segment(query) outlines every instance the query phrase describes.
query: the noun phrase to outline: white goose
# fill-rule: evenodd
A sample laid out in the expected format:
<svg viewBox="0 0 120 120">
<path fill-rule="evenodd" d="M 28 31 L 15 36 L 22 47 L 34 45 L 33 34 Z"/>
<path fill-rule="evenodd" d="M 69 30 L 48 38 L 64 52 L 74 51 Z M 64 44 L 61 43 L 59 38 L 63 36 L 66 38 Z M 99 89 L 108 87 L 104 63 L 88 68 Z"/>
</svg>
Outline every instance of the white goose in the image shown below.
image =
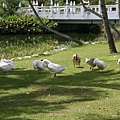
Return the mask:
<svg viewBox="0 0 120 120">
<path fill-rule="evenodd" d="M 11 60 L 1 59 L 1 62 L 3 62 L 11 64 L 12 69 L 15 69 L 15 66 L 13 61 Z"/>
<path fill-rule="evenodd" d="M 38 71 L 41 71 L 45 69 L 46 67 L 47 66 L 43 65 L 43 60 L 34 60 L 33 63 L 33 67 L 34 69 L 38 69 Z"/>
<path fill-rule="evenodd" d="M 120 65 L 120 57 L 117 62 L 118 65 Z"/>
<path fill-rule="evenodd" d="M 5 76 L 7 71 L 11 71 L 13 68 L 13 66 L 9 63 L 4 62 L 0 61 L 0 70 L 2 70 L 4 72 Z"/>
<path fill-rule="evenodd" d="M 65 71 L 66 67 L 64 67 L 58 64 L 53 63 L 46 59 L 45 60 L 44 58 L 43 63 L 50 71 L 54 73 L 54 76 L 52 77 L 56 77 L 56 74 L 61 73 L 64 69 Z"/>
<path fill-rule="evenodd" d="M 90 64 L 90 70 L 94 70 L 92 69 L 97 65 L 93 63 L 95 59 L 96 58 L 89 58 L 91 59 L 86 58 L 85 61 L 89 66 Z"/>
<path fill-rule="evenodd" d="M 96 57 L 93 63 L 97 65 L 95 66 L 99 67 L 97 68 L 103 71 L 107 66 L 105 62 L 101 60 L 100 60 L 97 58 Z"/>
</svg>

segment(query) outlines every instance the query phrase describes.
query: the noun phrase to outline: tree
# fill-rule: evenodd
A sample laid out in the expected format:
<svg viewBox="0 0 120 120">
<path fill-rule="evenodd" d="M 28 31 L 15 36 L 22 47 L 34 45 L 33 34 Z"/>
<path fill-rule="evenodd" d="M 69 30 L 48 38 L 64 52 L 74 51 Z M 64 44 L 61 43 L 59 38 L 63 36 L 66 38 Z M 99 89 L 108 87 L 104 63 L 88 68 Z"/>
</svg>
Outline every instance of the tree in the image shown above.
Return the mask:
<svg viewBox="0 0 120 120">
<path fill-rule="evenodd" d="M 101 3 L 102 15 L 99 14 L 92 10 L 87 8 L 84 4 L 83 0 L 81 0 L 81 2 L 85 10 L 91 12 L 97 16 L 103 19 L 104 25 L 105 25 L 105 29 L 107 34 L 107 39 L 109 47 L 110 53 L 117 53 L 117 52 L 114 42 L 110 27 L 110 25 L 112 29 L 113 27 L 113 29 L 118 35 L 119 37 L 120 35 L 119 31 L 117 31 L 115 27 L 109 22 L 106 9 L 105 2 L 104 0 L 101 0 Z"/>
<path fill-rule="evenodd" d="M 104 0 L 100 0 L 101 4 L 101 7 L 103 19 L 104 24 L 107 36 L 107 39 L 109 47 L 110 53 L 117 53 L 117 52 L 114 42 L 113 38 L 109 24 L 109 22 L 106 9 L 105 2 Z"/>
<path fill-rule="evenodd" d="M 118 7 L 119 11 L 119 25 L 120 23 L 120 0 L 118 0 L 118 4 L 119 8 Z"/>
<path fill-rule="evenodd" d="M 20 0 L 6 0 L 2 2 L 5 3 L 5 6 L 3 6 L 4 8 L 3 7 L 4 10 L 3 16 L 4 14 L 4 16 L 8 15 L 12 15 L 16 14 L 16 9 L 17 11 Z"/>
<path fill-rule="evenodd" d="M 31 0 L 28 0 L 29 3 L 34 13 L 40 22 L 43 27 L 52 32 L 56 34 L 69 40 L 75 42 L 79 44 L 79 45 L 83 43 L 78 40 L 71 37 L 67 35 L 57 31 L 47 26 L 43 23 L 41 19 L 38 15 L 31 2 L 29 1 Z"/>
</svg>

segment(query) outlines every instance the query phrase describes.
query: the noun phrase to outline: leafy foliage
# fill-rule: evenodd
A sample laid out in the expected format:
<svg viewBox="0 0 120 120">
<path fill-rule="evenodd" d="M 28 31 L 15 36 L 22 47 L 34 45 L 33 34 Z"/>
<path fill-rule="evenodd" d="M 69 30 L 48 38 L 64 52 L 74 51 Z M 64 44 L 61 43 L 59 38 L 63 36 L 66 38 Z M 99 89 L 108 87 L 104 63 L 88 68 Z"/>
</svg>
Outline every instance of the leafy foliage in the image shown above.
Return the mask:
<svg viewBox="0 0 120 120">
<path fill-rule="evenodd" d="M 58 2 L 60 5 L 65 5 L 66 1 L 67 0 L 53 0 L 55 4 L 56 3 Z M 116 0 L 105 0 L 106 4 L 115 4 L 116 2 Z M 90 1 L 90 4 L 94 4 L 95 5 L 96 4 L 97 5 L 99 1 L 100 0 L 89 0 Z M 80 4 L 80 0 L 69 0 L 68 1 L 70 4 L 70 1 L 74 2 L 75 1 L 76 5 L 79 5 Z M 45 1 L 45 3 L 44 1 L 45 5 L 49 5 L 50 3 L 50 1 Z M 84 1 L 88 1 L 88 0 L 84 0 Z M 43 0 L 39 0 L 41 1 Z"/>
<path fill-rule="evenodd" d="M 115 4 L 116 2 L 116 0 L 105 0 L 105 3 L 108 4 Z M 99 2 L 99 0 L 90 0 L 91 5 L 92 4 L 96 4 L 96 6 Z"/>
<path fill-rule="evenodd" d="M 14 15 L 6 17 L 0 19 L 0 34 L 30 34 L 43 33 L 47 33 L 48 31 L 44 28 L 43 28 L 39 22 L 36 18 L 37 17 L 31 16 L 26 16 L 22 15 L 18 16 L 17 15 Z M 43 19 L 43 21 L 47 26 L 52 27 L 56 27 L 56 26 L 55 22 L 47 20 L 48 19 Z"/>
<path fill-rule="evenodd" d="M 24 6 L 28 5 L 28 4 L 27 0 L 1 0 L 0 3 L 0 16 L 3 16 L 14 15 L 18 13 L 16 12 L 19 7 L 19 3 L 21 2 L 22 6 Z M 3 5 L 4 3 L 4 7 Z"/>
</svg>

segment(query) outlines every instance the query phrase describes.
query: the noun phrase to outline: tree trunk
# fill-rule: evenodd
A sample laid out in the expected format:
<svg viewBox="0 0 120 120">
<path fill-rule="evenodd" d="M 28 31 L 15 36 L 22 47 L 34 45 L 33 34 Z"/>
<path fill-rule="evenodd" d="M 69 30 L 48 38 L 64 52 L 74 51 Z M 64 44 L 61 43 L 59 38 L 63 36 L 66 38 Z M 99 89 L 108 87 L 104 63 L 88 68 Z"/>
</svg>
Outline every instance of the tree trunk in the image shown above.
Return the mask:
<svg viewBox="0 0 120 120">
<path fill-rule="evenodd" d="M 79 45 L 83 43 L 78 40 L 71 37 L 67 35 L 57 31 L 45 25 L 42 21 L 38 15 L 31 2 L 29 1 L 31 0 L 28 0 L 29 3 L 34 13 L 40 22 L 43 27 L 52 32 L 62 37 L 74 42 L 79 44 Z"/>
<path fill-rule="evenodd" d="M 106 32 L 108 42 L 110 53 L 117 53 L 117 52 L 114 42 L 112 34 L 110 29 L 109 24 L 107 13 L 106 6 L 105 5 L 105 1 L 104 0 L 100 0 L 101 4 L 101 8 L 102 12 L 103 20 Z"/>
<path fill-rule="evenodd" d="M 120 0 L 118 0 L 118 4 L 119 16 L 119 25 L 120 23 Z"/>
</svg>

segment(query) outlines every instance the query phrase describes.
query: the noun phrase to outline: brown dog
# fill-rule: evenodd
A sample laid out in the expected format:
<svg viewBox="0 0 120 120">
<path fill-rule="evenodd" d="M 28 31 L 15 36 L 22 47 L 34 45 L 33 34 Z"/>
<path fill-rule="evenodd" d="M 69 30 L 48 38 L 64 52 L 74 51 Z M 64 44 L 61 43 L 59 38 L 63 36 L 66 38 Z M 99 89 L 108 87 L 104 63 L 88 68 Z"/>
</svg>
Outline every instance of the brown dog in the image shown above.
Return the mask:
<svg viewBox="0 0 120 120">
<path fill-rule="evenodd" d="M 74 67 L 75 69 L 75 65 L 79 65 L 80 68 L 81 58 L 76 54 L 75 53 L 72 57 L 73 65 L 74 63 Z"/>
</svg>

